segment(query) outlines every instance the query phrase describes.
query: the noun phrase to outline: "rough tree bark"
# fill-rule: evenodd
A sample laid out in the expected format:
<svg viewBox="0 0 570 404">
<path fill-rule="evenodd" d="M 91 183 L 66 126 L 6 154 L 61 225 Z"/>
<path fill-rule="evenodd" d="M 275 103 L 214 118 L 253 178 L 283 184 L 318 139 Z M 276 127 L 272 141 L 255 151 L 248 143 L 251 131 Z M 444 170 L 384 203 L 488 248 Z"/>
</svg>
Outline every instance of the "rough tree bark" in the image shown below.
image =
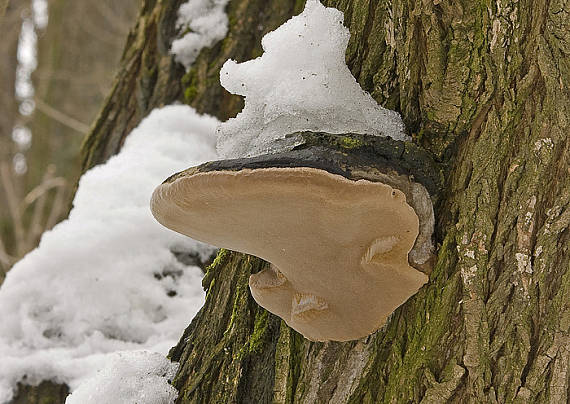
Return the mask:
<svg viewBox="0 0 570 404">
<path fill-rule="evenodd" d="M 170 355 L 182 364 L 174 383 L 180 391 L 179 402 L 320 402 L 440 403 L 445 402 L 568 402 L 570 385 L 570 288 L 569 253 L 570 195 L 569 166 L 570 70 L 570 8 L 567 3 L 552 1 L 447 2 L 395 0 L 391 1 L 328 1 L 343 11 L 352 34 L 346 62 L 363 88 L 371 92 L 379 103 L 400 111 L 415 142 L 433 153 L 445 169 L 445 190 L 436 210 L 438 259 L 426 287 L 395 312 L 387 326 L 368 338 L 351 343 L 310 343 L 253 303 L 247 287 L 248 275 L 267 265 L 258 259 L 224 251 L 210 268 L 203 282 L 208 292 L 206 304 Z"/>
<path fill-rule="evenodd" d="M 223 403 L 345 403 L 500 403 L 509 402 L 564 403 L 570 399 L 570 142 L 570 4 L 561 0 L 440 1 L 436 0 L 330 0 L 324 2 L 343 11 L 352 35 L 345 59 L 359 83 L 381 104 L 400 112 L 415 143 L 428 150 L 441 165 L 445 178 L 440 200 L 435 208 L 437 259 L 428 284 L 392 315 L 385 327 L 364 340 L 347 343 L 311 343 L 254 303 L 246 285 L 249 275 L 266 267 L 261 259 L 222 250 L 205 275 L 206 303 L 170 354 L 181 366 L 173 383 L 180 391 L 178 403 Z M 84 170 L 117 152 L 125 136 L 152 107 L 180 100 L 224 120 L 241 109 L 241 100 L 224 92 L 216 81 L 221 64 L 230 57 L 240 61 L 260 55 L 259 38 L 302 9 L 303 1 L 231 0 L 227 9 L 231 25 L 227 38 L 201 54 L 187 75 L 166 52 L 175 32 L 173 23 L 180 0 L 146 1 L 128 43 L 116 84 L 84 148 Z"/>
</svg>

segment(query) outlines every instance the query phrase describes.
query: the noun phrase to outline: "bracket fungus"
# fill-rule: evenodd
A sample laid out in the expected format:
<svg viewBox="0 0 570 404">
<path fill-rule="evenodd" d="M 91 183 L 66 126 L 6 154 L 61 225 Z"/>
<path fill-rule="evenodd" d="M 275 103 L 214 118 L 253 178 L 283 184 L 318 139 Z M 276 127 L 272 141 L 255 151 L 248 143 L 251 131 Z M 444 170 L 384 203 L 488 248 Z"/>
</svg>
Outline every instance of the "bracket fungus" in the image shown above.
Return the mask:
<svg viewBox="0 0 570 404">
<path fill-rule="evenodd" d="M 173 175 L 155 190 L 151 203 L 152 212 L 158 221 L 167 227 L 201 241 L 260 257 L 271 263 L 268 268 L 250 276 L 249 286 L 254 299 L 263 307 L 282 318 L 293 328 L 309 339 L 345 341 L 367 336 L 382 326 L 390 314 L 427 282 L 432 257 L 433 205 L 438 188 L 437 170 L 429 155 L 409 143 L 374 136 L 317 134 L 301 133 L 305 143 L 290 151 L 256 157 L 210 162 Z"/>
</svg>

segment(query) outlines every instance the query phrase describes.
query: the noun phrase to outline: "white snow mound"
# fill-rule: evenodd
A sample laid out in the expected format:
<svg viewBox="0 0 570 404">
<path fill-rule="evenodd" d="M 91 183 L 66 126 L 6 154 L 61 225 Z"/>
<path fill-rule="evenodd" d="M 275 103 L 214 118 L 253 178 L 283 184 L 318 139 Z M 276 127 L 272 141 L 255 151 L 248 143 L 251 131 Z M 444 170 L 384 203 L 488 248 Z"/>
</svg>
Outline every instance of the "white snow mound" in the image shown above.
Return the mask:
<svg viewBox="0 0 570 404">
<path fill-rule="evenodd" d="M 174 172 L 217 158 L 215 151 L 215 129 L 218 122 L 215 118 L 197 114 L 191 107 L 178 105 L 153 111 L 127 138 L 121 152 L 102 165 L 92 168 L 81 178 L 69 218 L 44 234 L 38 248 L 28 254 L 11 269 L 0 289 L 0 403 L 9 401 L 17 382 L 36 384 L 43 380 L 52 380 L 69 384 L 72 391 L 115 357 L 113 352 L 144 349 L 165 354 L 177 341 L 185 327 L 203 304 L 204 294 L 201 285 L 202 272 L 198 267 L 184 265 L 176 259 L 172 251 L 197 255 L 205 260 L 215 249 L 166 229 L 153 219 L 149 206 L 150 197 L 155 187 Z"/>
<path fill-rule="evenodd" d="M 262 42 L 264 52 L 261 57 L 239 64 L 232 60 L 225 62 L 220 74 L 221 84 L 231 93 L 245 96 L 245 107 L 236 117 L 221 124 L 219 128 L 218 151 L 223 157 L 236 157 L 253 156 L 277 151 L 290 146 L 295 140 L 282 141 L 285 135 L 304 130 L 334 133 L 345 133 L 349 132 L 391 137 L 398 140 L 408 139 L 404 132 L 404 126 L 398 113 L 380 107 L 370 95 L 362 90 L 345 63 L 345 52 L 350 36 L 349 31 L 343 24 L 343 13 L 336 9 L 324 7 L 318 0 L 308 0 L 303 13 L 292 18 L 276 30 L 265 35 Z"/>
</svg>

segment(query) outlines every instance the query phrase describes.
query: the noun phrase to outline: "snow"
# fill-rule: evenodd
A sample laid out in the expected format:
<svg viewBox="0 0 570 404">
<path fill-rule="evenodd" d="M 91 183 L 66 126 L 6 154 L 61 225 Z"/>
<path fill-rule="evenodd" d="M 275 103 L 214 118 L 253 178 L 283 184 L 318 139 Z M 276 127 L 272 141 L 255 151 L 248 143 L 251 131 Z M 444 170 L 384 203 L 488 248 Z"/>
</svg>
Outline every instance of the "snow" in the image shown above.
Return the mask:
<svg viewBox="0 0 570 404">
<path fill-rule="evenodd" d="M 47 26 L 49 17 L 48 10 L 48 0 L 32 0 L 32 13 L 35 27 L 40 30 L 44 30 Z"/>
<path fill-rule="evenodd" d="M 17 57 L 18 63 L 15 84 L 15 93 L 18 100 L 32 99 L 34 95 L 34 90 L 31 76 L 37 67 L 37 36 L 33 20 L 30 18 L 25 18 L 22 23 L 17 50 Z"/>
<path fill-rule="evenodd" d="M 175 59 L 184 66 L 188 70 L 198 55 L 201 49 L 205 47 L 210 47 L 226 36 L 228 29 L 228 18 L 224 10 L 229 0 L 190 0 L 180 6 L 178 13 L 177 27 L 181 30 L 188 31 L 180 38 L 173 41 L 171 48 L 171 53 L 175 55 Z"/>
<path fill-rule="evenodd" d="M 348 30 L 343 24 L 343 13 L 333 8 L 326 8 L 317 0 L 308 0 L 304 11 L 264 37 L 261 44 L 265 53 L 260 57 L 240 64 L 230 59 L 224 65 L 220 74 L 221 83 L 228 91 L 245 97 L 245 107 L 236 117 L 225 122 L 219 127 L 218 152 L 225 157 L 253 156 L 284 149 L 293 145 L 296 139 L 283 140 L 285 135 L 304 130 L 334 133 L 357 133 L 387 136 L 400 140 L 408 139 L 404 132 L 404 126 L 398 113 L 380 107 L 372 97 L 361 89 L 345 63 L 345 53 L 350 35 Z"/>
<path fill-rule="evenodd" d="M 146 351 L 132 351 L 115 354 L 104 369 L 98 371 L 97 375 L 85 382 L 67 398 L 66 404 L 99 404 L 103 403 L 112 404 L 132 403 L 143 404 L 164 404 L 173 403 L 179 392 L 168 382 L 175 376 L 178 365 L 167 360 L 163 355 Z"/>
<path fill-rule="evenodd" d="M 9 272 L 0 290 L 0 404 L 9 401 L 17 382 L 25 379 L 26 383 L 34 384 L 46 379 L 67 383 L 73 391 L 112 361 L 117 362 L 116 351 L 146 350 L 164 355 L 177 341 L 183 330 L 202 305 L 205 297 L 201 284 L 202 273 L 198 267 L 182 265 L 171 252 L 195 252 L 204 260 L 213 253 L 214 249 L 168 230 L 156 222 L 150 213 L 149 202 L 153 189 L 172 173 L 217 158 L 215 151 L 215 129 L 218 122 L 215 118 L 198 114 L 188 106 L 177 105 L 155 110 L 128 136 L 120 154 L 108 160 L 106 164 L 92 168 L 81 178 L 69 218 L 44 234 L 38 248 L 27 255 Z M 138 371 L 129 371 L 126 377 L 135 378 Z M 97 377 L 105 379 L 111 371 L 104 371 Z"/>
<path fill-rule="evenodd" d="M 31 130 L 25 126 L 15 125 L 12 131 L 12 139 L 19 149 L 24 150 L 28 149 L 31 145 L 32 135 Z"/>
<path fill-rule="evenodd" d="M 15 86 L 15 94 L 20 104 L 18 109 L 21 116 L 16 120 L 21 121 L 23 117 L 28 117 L 35 111 L 35 105 L 34 96 L 35 92 L 32 80 L 32 75 L 37 67 L 37 32 L 46 28 L 48 21 L 48 9 L 47 0 L 32 0 L 31 4 L 32 8 L 30 18 L 26 9 L 22 14 L 22 22 L 17 49 L 17 58 L 18 64 L 16 69 Z M 18 175 L 22 175 L 27 172 L 27 163 L 25 155 L 21 152 L 30 147 L 32 135 L 30 130 L 21 123 L 13 128 L 13 139 L 19 151 L 13 157 L 13 166 L 14 172 Z M 29 138 L 25 141 L 20 140 L 24 140 L 18 135 L 23 135 Z"/>
</svg>

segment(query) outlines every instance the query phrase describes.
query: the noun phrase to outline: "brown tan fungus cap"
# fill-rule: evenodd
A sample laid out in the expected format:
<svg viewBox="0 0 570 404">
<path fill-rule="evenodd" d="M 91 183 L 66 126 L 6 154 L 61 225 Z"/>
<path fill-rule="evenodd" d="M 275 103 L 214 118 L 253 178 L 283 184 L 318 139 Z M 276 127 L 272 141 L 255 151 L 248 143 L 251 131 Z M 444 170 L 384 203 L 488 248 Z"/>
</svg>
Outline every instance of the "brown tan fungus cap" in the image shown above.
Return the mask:
<svg viewBox="0 0 570 404">
<path fill-rule="evenodd" d="M 320 169 L 304 167 L 284 168 L 264 168 L 202 172 L 188 170 L 159 186 L 153 194 L 151 208 L 156 219 L 165 226 L 200 241 L 261 257 L 272 264 L 270 268 L 251 276 L 249 283 L 253 297 L 263 307 L 284 319 L 287 324 L 311 340 L 323 341 L 327 340 L 346 341 L 367 336 L 383 325 L 390 314 L 427 282 L 427 276 L 409 265 L 408 256 L 418 235 L 419 219 L 401 191 L 383 183 L 364 180 L 354 181 Z"/>
</svg>

